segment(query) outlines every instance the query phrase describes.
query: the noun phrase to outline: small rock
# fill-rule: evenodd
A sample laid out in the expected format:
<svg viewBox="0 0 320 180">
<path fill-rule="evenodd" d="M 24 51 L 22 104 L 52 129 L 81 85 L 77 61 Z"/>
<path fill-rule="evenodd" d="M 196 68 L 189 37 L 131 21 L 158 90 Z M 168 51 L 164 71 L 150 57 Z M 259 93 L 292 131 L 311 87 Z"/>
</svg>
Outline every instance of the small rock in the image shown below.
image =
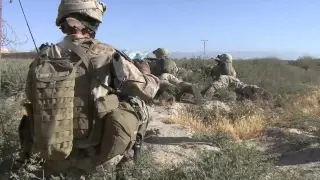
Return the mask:
<svg viewBox="0 0 320 180">
<path fill-rule="evenodd" d="M 297 129 L 292 128 L 288 130 L 289 133 L 302 134 L 302 132 L 301 131 Z"/>
<path fill-rule="evenodd" d="M 206 109 L 214 109 L 212 108 L 219 110 L 225 111 L 226 112 L 230 112 L 230 107 L 226 104 L 220 101 L 210 101 L 208 102 L 204 105 L 205 110 Z"/>
<path fill-rule="evenodd" d="M 219 152 L 220 150 L 220 148 L 208 145 L 197 145 L 200 150 L 212 151 Z"/>
</svg>

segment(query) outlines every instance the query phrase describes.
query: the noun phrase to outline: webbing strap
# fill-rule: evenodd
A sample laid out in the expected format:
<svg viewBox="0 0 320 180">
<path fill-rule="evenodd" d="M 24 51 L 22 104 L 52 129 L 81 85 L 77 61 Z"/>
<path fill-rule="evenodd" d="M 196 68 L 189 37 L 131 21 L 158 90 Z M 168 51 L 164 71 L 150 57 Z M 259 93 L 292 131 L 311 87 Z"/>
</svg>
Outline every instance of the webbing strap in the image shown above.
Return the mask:
<svg viewBox="0 0 320 180">
<path fill-rule="evenodd" d="M 46 92 L 38 93 L 36 97 L 37 100 L 44 99 L 62 98 L 70 98 L 74 97 L 74 93 L 76 92 L 72 91 L 68 91 L 64 92 L 63 91 L 59 91 L 57 92 Z"/>
<path fill-rule="evenodd" d="M 68 40 L 66 40 L 65 42 L 64 40 L 65 47 L 69 49 L 75 53 L 81 58 L 79 62 L 76 63 L 76 67 L 77 66 L 81 64 L 81 62 L 83 62 L 88 70 L 89 70 L 89 64 L 90 60 L 87 54 L 84 49 L 84 48 L 81 47 Z"/>
</svg>

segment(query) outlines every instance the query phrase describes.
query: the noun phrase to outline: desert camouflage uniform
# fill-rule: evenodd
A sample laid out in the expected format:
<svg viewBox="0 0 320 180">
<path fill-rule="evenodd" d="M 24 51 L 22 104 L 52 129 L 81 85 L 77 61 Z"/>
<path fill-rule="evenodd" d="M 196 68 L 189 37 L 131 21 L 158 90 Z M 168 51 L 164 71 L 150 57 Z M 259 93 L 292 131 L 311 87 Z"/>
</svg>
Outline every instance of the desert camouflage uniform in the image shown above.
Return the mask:
<svg viewBox="0 0 320 180">
<path fill-rule="evenodd" d="M 190 69 L 187 70 L 187 69 L 180 67 L 179 66 L 177 74 L 175 75 L 181 78 L 182 79 L 189 77 L 193 74 L 193 71 Z"/>
<path fill-rule="evenodd" d="M 176 98 L 178 102 L 184 93 L 189 93 L 194 95 L 196 101 L 200 100 L 201 96 L 200 92 L 193 86 L 193 84 L 186 82 L 174 76 L 178 73 L 179 69 L 174 61 L 166 61 L 168 58 L 168 51 L 162 48 L 159 48 L 155 50 L 153 52 L 154 56 L 155 55 L 158 60 L 150 66 L 151 69 L 154 75 L 156 75 L 160 80 L 160 87 L 159 91 L 161 94 L 164 89 L 172 88 L 170 89 L 176 89 L 174 93 L 177 93 Z M 170 64 L 163 64 L 165 63 L 172 63 Z"/>
<path fill-rule="evenodd" d="M 249 85 L 242 82 L 237 78 L 236 79 L 236 74 L 235 70 L 232 65 L 232 56 L 229 54 L 220 54 L 214 59 L 218 64 L 212 68 L 211 75 L 213 79 L 213 83 L 211 84 L 203 90 L 202 89 L 201 94 L 204 96 L 210 96 L 214 95 L 217 90 L 226 88 L 231 87 L 229 88 L 234 88 L 238 99 L 242 99 L 245 98 L 249 99 L 253 99 L 257 97 L 256 95 L 264 93 L 263 89 L 255 85 Z"/>
<path fill-rule="evenodd" d="M 51 46 L 45 45 L 40 50 L 41 56 L 53 58 L 69 58 L 71 62 L 79 62 L 79 54 L 70 50 L 65 43 L 70 42 L 85 49 L 86 54 L 90 59 L 88 66 L 84 62 L 78 67 L 74 89 L 75 94 L 74 103 L 73 133 L 74 141 L 84 139 L 83 143 L 78 145 L 74 142 L 71 153 L 65 160 L 46 160 L 45 166 L 47 175 L 58 173 L 64 173 L 71 167 L 79 169 L 89 173 L 94 172 L 103 166 L 104 170 L 112 168 L 120 162 L 128 151 L 132 148 L 136 139 L 136 135 L 140 133 L 137 125 L 142 118 L 149 117 L 147 110 L 142 114 L 124 97 L 139 97 L 136 101 L 143 104 L 143 100 L 150 100 L 155 96 L 160 86 L 160 79 L 151 74 L 144 74 L 139 71 L 131 61 L 127 60 L 125 55 L 120 53 L 116 53 L 116 49 L 112 46 L 98 41 L 98 40 L 76 34 L 68 34 L 62 42 Z M 60 6 L 56 23 L 64 33 L 68 33 L 67 28 L 74 28 L 80 30 L 88 30 L 93 38 L 99 25 L 102 22 L 102 17 L 107 7 L 101 2 L 94 0 L 89 0 L 85 1 L 81 0 L 62 0 Z M 31 104 L 27 107 L 28 116 L 31 120 L 35 117 L 33 114 L 35 110 L 30 109 L 38 103 L 35 99 L 35 93 L 41 93 L 34 91 L 33 67 L 41 62 L 38 57 L 31 64 L 27 79 L 26 90 L 27 97 Z M 21 121 L 19 129 L 22 151 L 26 154 L 33 154 L 34 135 L 42 130 L 34 131 L 32 137 L 27 136 L 33 131 L 28 129 L 27 121 Z M 87 80 L 90 73 L 90 67 L 98 79 Z M 117 59 L 122 65 L 117 67 L 113 64 L 115 55 L 119 55 Z M 111 95 L 118 96 L 119 101 L 107 101 Z M 97 112 L 89 112 L 87 107 L 97 108 Z M 92 116 L 95 120 L 95 124 L 90 127 L 90 123 Z M 124 79 L 120 80 L 117 73 L 123 74 Z M 117 89 L 118 93 L 113 92 L 109 87 Z M 126 96 L 121 98 L 120 94 Z M 55 103 L 53 102 L 47 101 L 47 103 Z M 32 130 L 35 126 L 31 125 Z"/>
</svg>

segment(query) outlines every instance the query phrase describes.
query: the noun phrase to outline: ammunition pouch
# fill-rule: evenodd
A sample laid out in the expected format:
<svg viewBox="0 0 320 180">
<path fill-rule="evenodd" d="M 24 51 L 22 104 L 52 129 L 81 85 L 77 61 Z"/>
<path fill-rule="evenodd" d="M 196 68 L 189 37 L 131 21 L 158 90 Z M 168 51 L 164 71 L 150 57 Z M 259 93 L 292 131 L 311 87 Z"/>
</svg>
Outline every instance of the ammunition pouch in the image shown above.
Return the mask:
<svg viewBox="0 0 320 180">
<path fill-rule="evenodd" d="M 136 141 L 132 141 L 128 146 L 127 151 L 131 149 L 135 152 L 134 153 L 133 158 L 136 163 L 140 158 L 141 150 L 142 143 L 148 126 L 150 120 L 150 116 L 147 105 L 146 105 L 144 101 L 138 98 L 134 97 L 128 97 L 126 100 L 126 101 L 134 110 L 134 112 L 136 116 L 139 121 L 136 135 L 135 140 Z"/>
<path fill-rule="evenodd" d="M 136 116 L 138 117 L 139 123 L 138 133 L 136 133 L 142 137 L 140 138 L 143 138 L 149 122 L 150 121 L 150 117 L 149 113 L 148 108 L 144 101 L 138 98 L 134 97 L 128 97 L 128 99 L 126 100 L 132 107 L 135 111 Z"/>
<path fill-rule="evenodd" d="M 82 149 L 84 149 L 98 145 L 101 141 L 102 133 L 103 135 L 104 120 L 103 118 L 109 113 L 113 110 L 117 109 L 119 106 L 119 100 L 116 94 L 111 94 L 104 97 L 99 98 L 94 102 L 96 111 L 95 110 L 97 119 L 94 120 L 93 126 L 91 130 L 88 138 L 84 140 L 74 140 L 74 147 Z"/>
</svg>

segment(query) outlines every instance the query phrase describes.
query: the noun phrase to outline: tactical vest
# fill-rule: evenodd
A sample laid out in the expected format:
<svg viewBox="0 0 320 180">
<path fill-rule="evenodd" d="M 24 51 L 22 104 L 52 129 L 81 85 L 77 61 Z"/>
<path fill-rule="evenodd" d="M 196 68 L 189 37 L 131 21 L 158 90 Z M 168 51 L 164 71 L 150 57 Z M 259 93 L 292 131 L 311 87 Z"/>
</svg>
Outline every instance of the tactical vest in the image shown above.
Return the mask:
<svg viewBox="0 0 320 180">
<path fill-rule="evenodd" d="M 177 68 L 175 62 L 172 60 L 167 58 L 163 58 L 159 61 L 161 62 L 162 72 L 163 73 L 176 74 L 178 69 Z"/>
<path fill-rule="evenodd" d="M 33 65 L 33 107 L 33 123 L 32 127 L 33 135 L 33 153 L 40 153 L 43 158 L 50 160 L 62 160 L 69 156 L 73 148 L 79 144 L 85 145 L 93 131 L 94 119 L 101 117 L 109 111 L 118 107 L 119 102 L 117 97 L 113 94 L 108 95 L 113 102 L 108 102 L 114 106 L 105 107 L 101 106 L 99 107 L 95 104 L 91 93 L 100 75 L 104 76 L 108 74 L 109 68 L 106 56 L 103 56 L 106 50 L 105 45 L 93 40 L 81 42 L 79 46 L 83 48 L 83 52 L 79 51 L 72 43 L 68 48 L 75 52 L 78 56 L 72 53 L 68 59 L 47 57 L 43 58 Z M 97 61 L 102 61 L 95 64 L 106 65 L 101 68 L 102 72 L 91 66 L 90 60 L 96 58 Z"/>
<path fill-rule="evenodd" d="M 221 75 L 230 75 L 230 64 L 228 63 L 221 62 L 220 65 L 220 71 Z"/>
</svg>

